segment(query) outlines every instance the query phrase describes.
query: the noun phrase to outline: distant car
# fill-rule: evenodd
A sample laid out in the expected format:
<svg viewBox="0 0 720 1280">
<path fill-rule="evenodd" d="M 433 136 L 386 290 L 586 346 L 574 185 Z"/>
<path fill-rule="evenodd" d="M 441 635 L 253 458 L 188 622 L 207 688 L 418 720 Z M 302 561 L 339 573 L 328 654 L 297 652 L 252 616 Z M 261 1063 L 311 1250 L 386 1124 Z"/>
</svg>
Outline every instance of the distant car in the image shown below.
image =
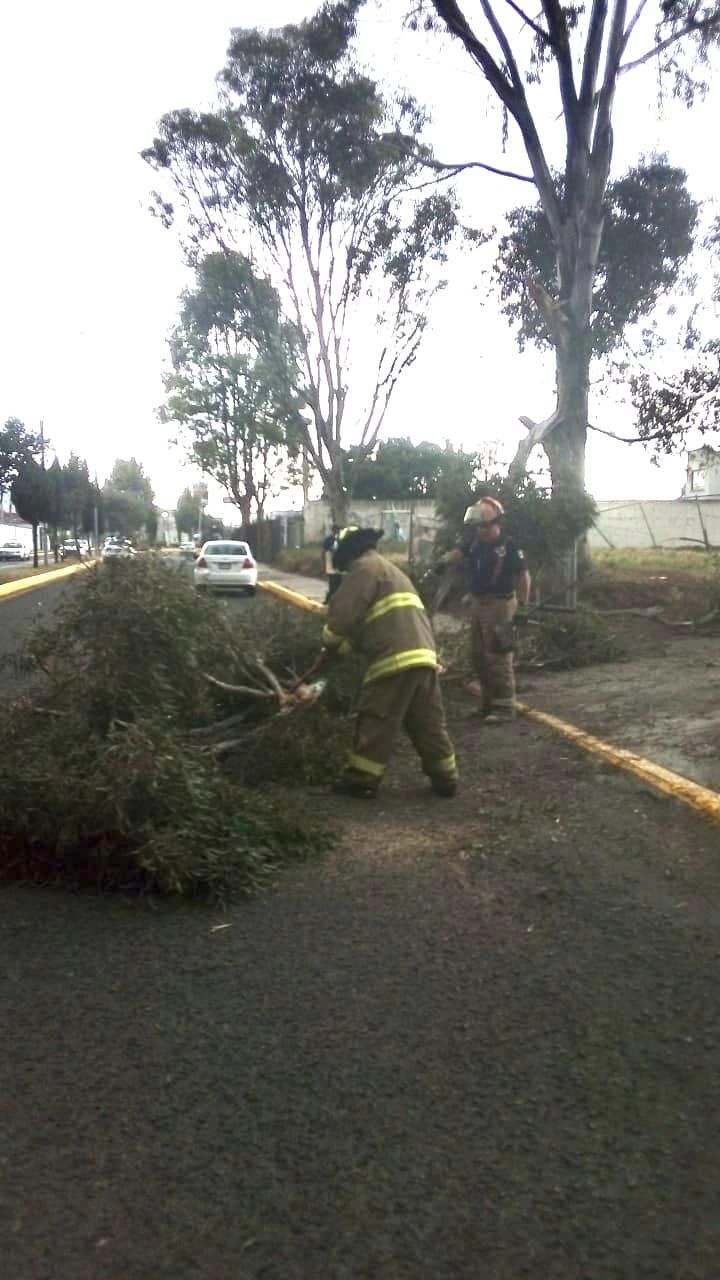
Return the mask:
<svg viewBox="0 0 720 1280">
<path fill-rule="evenodd" d="M 29 558 L 29 552 L 21 542 L 6 542 L 0 546 L 0 560 L 5 561 L 13 561 L 18 562 Z"/>
<path fill-rule="evenodd" d="M 187 540 L 182 540 L 179 545 L 179 551 L 180 555 L 188 557 L 189 556 L 195 557 L 197 554 L 197 548 L 194 542 Z"/>
<path fill-rule="evenodd" d="M 89 545 L 85 540 L 81 539 L 76 544 L 75 540 L 66 540 L 62 545 L 60 555 L 61 560 L 78 559 L 84 559 L 88 557 L 89 553 Z"/>
<path fill-rule="evenodd" d="M 104 545 L 102 553 L 102 561 L 110 560 L 134 558 L 136 551 L 128 540 L 112 539 L 108 539 Z"/>
<path fill-rule="evenodd" d="M 213 588 L 240 588 L 253 595 L 256 591 L 258 572 L 256 563 L 246 542 L 217 540 L 206 542 L 203 546 L 193 568 L 193 575 L 195 586 L 202 589 Z"/>
</svg>

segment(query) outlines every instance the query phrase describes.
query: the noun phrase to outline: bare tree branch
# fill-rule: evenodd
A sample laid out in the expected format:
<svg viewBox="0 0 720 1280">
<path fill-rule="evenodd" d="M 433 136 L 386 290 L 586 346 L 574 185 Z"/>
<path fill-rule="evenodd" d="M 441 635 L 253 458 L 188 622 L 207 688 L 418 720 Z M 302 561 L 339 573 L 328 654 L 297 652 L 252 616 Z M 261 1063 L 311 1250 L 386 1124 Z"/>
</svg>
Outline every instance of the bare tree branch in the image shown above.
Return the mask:
<svg viewBox="0 0 720 1280">
<path fill-rule="evenodd" d="M 580 103 L 583 111 L 587 113 L 588 125 L 590 122 L 590 115 L 595 98 L 596 86 L 608 8 L 606 0 L 593 0 L 582 72 L 580 95 Z M 641 4 L 645 4 L 647 0 L 641 0 Z M 589 129 L 586 136 L 589 140 Z"/>
<path fill-rule="evenodd" d="M 635 28 L 647 5 L 648 0 L 639 0 L 636 10 L 626 28 L 623 39 L 622 52 L 626 49 Z"/>
<path fill-rule="evenodd" d="M 720 29 L 720 12 L 702 20 L 696 20 L 692 19 L 679 30 L 664 39 L 640 56 L 620 66 L 618 74 L 622 75 L 634 70 L 648 62 L 682 39 L 691 34 L 699 34 L 708 35 Z"/>
<path fill-rule="evenodd" d="M 475 161 L 459 162 L 454 163 L 437 161 L 425 161 L 426 167 L 438 171 L 443 171 L 444 175 L 449 179 L 466 170 L 473 169 L 481 169 L 496 175 L 535 185 L 535 179 L 532 175 L 524 174 L 494 166 L 484 162 Z M 418 190 L 425 186 L 432 185 L 434 180 L 429 181 L 411 189 Z"/>
<path fill-rule="evenodd" d="M 578 100 L 575 83 L 567 20 L 559 0 L 542 0 L 543 9 L 546 15 L 550 36 L 550 43 L 556 55 L 563 111 L 570 127 L 574 124 L 577 112 Z"/>
<path fill-rule="evenodd" d="M 480 67 L 489 83 L 515 120 L 520 129 L 533 173 L 553 235 L 558 242 L 562 236 L 563 216 L 559 198 L 532 114 L 529 108 L 521 79 L 505 35 L 493 15 L 489 0 L 481 0 L 483 10 L 503 49 L 507 48 L 510 55 L 508 62 L 513 80 L 509 82 L 484 44 L 475 34 L 455 0 L 432 0 L 434 8 L 451 33 L 461 40 L 469 54 Z"/>
<path fill-rule="evenodd" d="M 511 8 L 523 21 L 544 43 L 549 44 L 551 40 L 549 33 L 530 18 L 514 0 L 504 0 Z"/>
</svg>

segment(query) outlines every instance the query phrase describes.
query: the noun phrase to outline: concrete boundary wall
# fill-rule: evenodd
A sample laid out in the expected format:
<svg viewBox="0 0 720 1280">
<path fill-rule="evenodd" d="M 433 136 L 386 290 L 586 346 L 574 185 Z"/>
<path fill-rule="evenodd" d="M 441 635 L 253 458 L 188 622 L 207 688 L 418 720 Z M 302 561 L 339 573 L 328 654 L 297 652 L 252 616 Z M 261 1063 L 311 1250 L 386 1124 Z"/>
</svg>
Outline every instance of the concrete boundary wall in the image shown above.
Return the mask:
<svg viewBox="0 0 720 1280">
<path fill-rule="evenodd" d="M 391 539 L 394 535 L 392 513 L 396 513 L 400 538 L 405 541 L 409 536 L 409 517 L 412 509 L 414 520 L 420 521 L 424 518 L 433 518 L 435 514 L 435 502 L 431 499 L 399 501 L 380 500 L 376 501 L 359 499 L 350 501 L 348 523 L 385 528 L 386 537 Z M 309 502 L 304 506 L 304 540 L 306 544 L 320 542 L 329 531 L 331 526 L 330 506 L 322 499 Z"/>
<path fill-rule="evenodd" d="M 720 499 L 674 500 L 598 502 L 598 515 L 595 526 L 589 533 L 590 549 L 613 548 L 688 548 L 705 546 L 706 538 L 712 547 L 720 548 Z"/>
<path fill-rule="evenodd" d="M 720 548 L 720 498 L 699 499 L 599 501 L 596 525 L 589 533 L 589 544 L 592 549 L 612 548 L 686 548 L 705 546 L 706 537 L 712 547 Z M 409 512 L 413 510 L 413 519 L 419 529 L 424 521 L 432 522 L 435 515 L 434 500 L 399 502 L 359 500 L 351 504 L 350 518 L 352 523 L 386 527 L 386 537 L 392 537 L 392 512 L 396 512 L 402 540 L 408 537 Z M 323 499 L 305 504 L 304 542 L 319 543 L 330 527 L 329 505 Z"/>
</svg>

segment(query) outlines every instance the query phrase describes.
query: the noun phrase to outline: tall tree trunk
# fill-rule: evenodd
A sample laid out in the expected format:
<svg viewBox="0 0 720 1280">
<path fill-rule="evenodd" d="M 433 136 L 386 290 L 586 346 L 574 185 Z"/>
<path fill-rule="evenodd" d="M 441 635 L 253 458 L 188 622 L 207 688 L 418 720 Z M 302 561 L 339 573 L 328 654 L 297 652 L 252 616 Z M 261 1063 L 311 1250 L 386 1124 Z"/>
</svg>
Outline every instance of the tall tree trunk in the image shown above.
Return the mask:
<svg viewBox="0 0 720 1280">
<path fill-rule="evenodd" d="M 239 508 L 241 515 L 241 521 L 244 528 L 250 525 L 251 518 L 252 499 L 247 493 L 237 498 Z"/>
<path fill-rule="evenodd" d="M 553 495 L 567 502 L 582 498 L 585 486 L 585 455 L 588 420 L 590 348 L 589 332 L 580 333 L 568 326 L 558 337 L 556 348 L 557 425 L 543 438 L 542 445 L 549 462 Z M 578 548 L 559 546 L 557 555 L 546 565 L 543 575 L 543 594 L 546 600 L 574 608 L 577 600 Z"/>
<path fill-rule="evenodd" d="M 556 358 L 557 424 L 546 436 L 542 442 L 550 467 L 553 493 L 567 497 L 583 495 L 585 484 L 585 454 L 588 418 L 590 349 L 588 336 L 569 330 L 558 339 L 555 350 Z"/>
<path fill-rule="evenodd" d="M 341 461 L 334 464 L 327 477 L 325 488 L 331 511 L 331 523 L 344 527 L 347 523 L 349 504 L 349 496 L 344 486 L 344 480 Z"/>
<path fill-rule="evenodd" d="M 33 554 L 33 567 L 38 568 L 38 527 L 37 523 L 32 523 L 32 530 Z"/>
</svg>

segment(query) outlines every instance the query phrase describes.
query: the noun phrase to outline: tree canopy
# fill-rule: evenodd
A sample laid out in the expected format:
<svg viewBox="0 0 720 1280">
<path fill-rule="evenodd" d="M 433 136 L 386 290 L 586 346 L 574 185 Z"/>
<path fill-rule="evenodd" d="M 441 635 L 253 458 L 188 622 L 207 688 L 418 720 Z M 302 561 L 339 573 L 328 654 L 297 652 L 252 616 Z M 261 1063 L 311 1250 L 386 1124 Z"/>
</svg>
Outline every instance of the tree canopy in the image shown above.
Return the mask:
<svg viewBox="0 0 720 1280">
<path fill-rule="evenodd" d="M 456 0 L 429 0 L 430 25 L 458 39 L 522 143 L 529 167 L 526 172 L 503 170 L 506 176 L 534 185 L 545 225 L 532 213 L 517 214 L 504 248 L 515 278 L 508 281 L 507 302 L 519 298 L 519 317 L 527 335 L 550 341 L 556 355 L 556 408 L 542 421 L 522 418 L 529 432 L 515 458 L 514 475 L 522 474 L 531 450 L 540 443 L 546 451 L 555 488 L 582 490 L 589 401 L 589 368 L 594 344 L 613 343 L 623 313 L 632 318 L 624 269 L 610 277 L 608 264 L 617 257 L 612 243 L 613 221 L 626 246 L 639 250 L 646 297 L 639 310 L 660 291 L 668 262 L 648 270 L 647 250 L 663 255 L 663 235 L 653 243 L 635 221 L 631 237 L 627 216 L 634 198 L 647 210 L 653 183 L 636 172 L 609 190 L 614 130 L 623 123 L 615 118 L 616 95 L 622 82 L 652 61 L 661 73 L 668 91 L 690 104 L 707 81 L 709 57 L 720 36 L 720 5 L 707 0 L 642 0 L 631 7 L 626 0 L 594 0 L 586 7 L 542 0 L 537 15 L 511 1 L 512 20 L 502 0 L 469 0 L 469 16 Z M 691 208 L 682 198 L 677 181 L 668 173 L 670 204 L 690 232 Z M 659 208 L 660 190 L 653 210 L 677 250 L 684 229 L 673 228 Z M 657 94 L 647 77 L 645 96 L 636 100 L 635 115 L 647 101 L 655 115 Z M 445 171 L 457 172 L 466 167 L 500 169 L 475 159 Z M 553 271 L 547 271 L 548 239 Z M 601 257 L 606 230 L 605 270 Z M 553 169 L 562 149 L 562 168 Z M 530 300 L 539 316 L 530 319 Z"/>
<path fill-rule="evenodd" d="M 176 526 L 179 536 L 185 534 L 188 538 L 192 538 L 198 528 L 199 518 L 199 504 L 189 488 L 185 488 L 178 498 L 175 513 Z"/>
<path fill-rule="evenodd" d="M 27 430 L 21 420 L 15 417 L 9 417 L 0 428 L 0 498 L 9 488 L 21 469 L 35 458 L 41 451 L 41 436 Z"/>
<path fill-rule="evenodd" d="M 435 444 L 426 442 L 416 445 L 406 438 L 394 438 L 379 444 L 374 457 L 355 459 L 351 453 L 347 460 L 347 472 L 353 498 L 376 500 L 409 500 L 435 497 L 438 480 L 451 455 Z"/>
<path fill-rule="evenodd" d="M 154 496 L 151 483 L 142 466 L 135 458 L 117 460 L 102 490 L 102 507 L 104 528 L 128 537 L 136 535 L 144 529 L 150 531 L 155 520 Z"/>
<path fill-rule="evenodd" d="M 306 447 L 333 505 L 335 518 L 342 519 L 348 506 L 342 459 L 348 446 L 369 455 L 376 444 L 397 381 L 414 360 L 427 323 L 430 301 L 441 285 L 447 246 L 455 228 L 454 202 L 447 193 L 409 194 L 409 189 L 424 171 L 428 153 L 416 143 L 425 121 L 417 102 L 405 94 L 390 102 L 353 59 L 353 43 L 361 0 L 327 4 L 309 21 L 271 31 L 235 30 L 220 81 L 220 104 L 215 112 L 174 111 L 162 118 L 158 137 L 144 155 L 170 186 L 157 193 L 157 209 L 167 225 L 177 218 L 179 201 L 192 255 L 210 239 L 225 249 L 236 247 L 247 254 L 278 290 L 284 317 L 295 327 L 302 378 L 299 390 L 309 416 L 303 427 Z"/>
<path fill-rule="evenodd" d="M 301 425 L 296 386 L 295 341 L 293 332 L 281 319 L 278 295 L 268 280 L 256 275 L 248 259 L 236 252 L 214 253 L 202 257 L 196 268 L 196 287 L 183 296 L 180 320 L 170 339 L 172 370 L 164 379 L 168 399 L 160 413 L 163 420 L 180 424 L 182 440 L 192 461 L 221 484 L 240 508 L 245 524 L 249 521 L 253 504 L 260 519 L 272 487 L 284 477 L 288 462 L 299 452 Z"/>
<path fill-rule="evenodd" d="M 28 458 L 18 469 L 12 481 L 10 490 L 12 502 L 20 518 L 32 526 L 33 538 L 33 557 L 36 568 L 38 561 L 38 548 L 37 533 L 39 524 L 51 521 L 53 513 L 53 499 L 48 472 L 32 458 Z"/>
<path fill-rule="evenodd" d="M 677 285 L 680 272 L 693 250 L 699 207 L 687 191 L 685 171 L 670 165 L 664 157 L 657 157 L 608 184 L 604 205 L 604 224 L 595 277 L 589 326 L 593 355 L 605 355 L 618 348 L 629 326 L 650 315 L 660 299 Z M 548 294 L 554 287 L 556 260 L 550 229 L 541 205 L 518 207 L 508 215 L 511 231 L 501 238 L 495 272 L 505 315 L 518 326 L 518 338 L 521 348 L 528 339 L 542 347 L 552 346 L 552 335 L 542 311 L 536 306 L 531 282 L 539 281 Z"/>
</svg>

